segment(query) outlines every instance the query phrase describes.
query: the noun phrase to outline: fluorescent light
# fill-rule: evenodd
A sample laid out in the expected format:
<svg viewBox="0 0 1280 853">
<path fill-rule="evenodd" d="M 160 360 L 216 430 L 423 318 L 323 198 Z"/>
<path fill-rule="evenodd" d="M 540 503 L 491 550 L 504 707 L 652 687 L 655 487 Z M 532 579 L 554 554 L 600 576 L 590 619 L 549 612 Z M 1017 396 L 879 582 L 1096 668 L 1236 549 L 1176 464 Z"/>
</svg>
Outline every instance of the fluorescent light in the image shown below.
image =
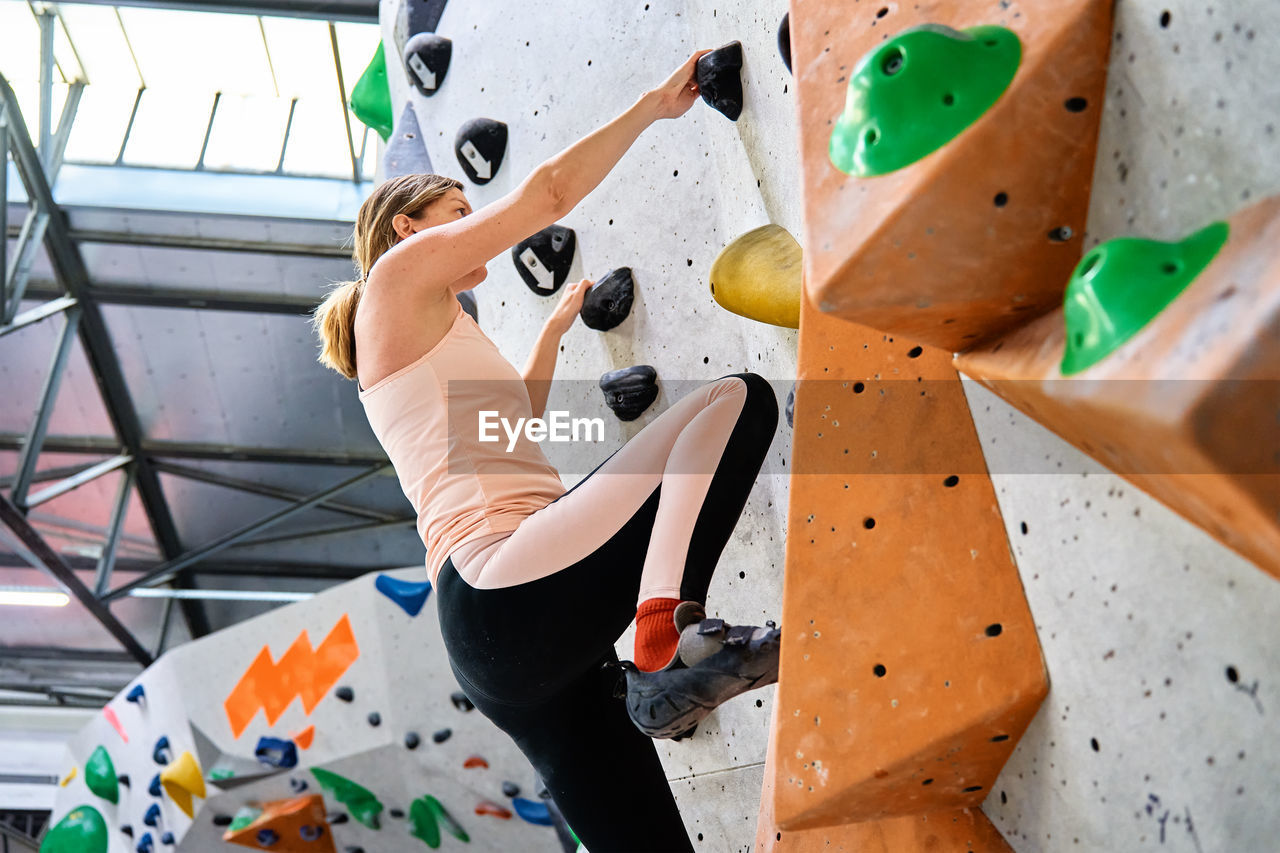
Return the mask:
<svg viewBox="0 0 1280 853">
<path fill-rule="evenodd" d="M 0 588 L 0 605 L 51 607 L 59 607 L 67 605 L 69 601 L 69 596 L 63 592 L 46 588 L 32 587 L 28 588 L 14 587 Z"/>
<path fill-rule="evenodd" d="M 129 596 L 139 598 L 201 600 L 280 602 L 291 602 L 305 600 L 313 597 L 314 593 L 308 592 L 296 592 L 256 590 L 179 589 L 139 587 L 129 591 Z"/>
</svg>

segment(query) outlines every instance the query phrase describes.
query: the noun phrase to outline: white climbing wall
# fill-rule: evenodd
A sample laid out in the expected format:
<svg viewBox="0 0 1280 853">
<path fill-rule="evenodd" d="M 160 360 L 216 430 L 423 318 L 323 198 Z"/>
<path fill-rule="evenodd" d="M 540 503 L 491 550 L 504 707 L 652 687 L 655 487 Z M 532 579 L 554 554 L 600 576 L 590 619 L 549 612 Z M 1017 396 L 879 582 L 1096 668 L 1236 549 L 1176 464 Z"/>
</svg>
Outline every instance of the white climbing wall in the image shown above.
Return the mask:
<svg viewBox="0 0 1280 853">
<path fill-rule="evenodd" d="M 415 798 L 435 796 L 471 836 L 467 848 L 477 851 L 559 851 L 551 828 L 474 813 L 478 803 L 486 800 L 512 810 L 501 783 L 510 780 L 522 788 L 522 797 L 535 800 L 533 770 L 512 743 L 476 711 L 455 708 L 449 696 L 457 688 L 441 644 L 433 597 L 415 617 L 375 588 L 375 575 L 371 574 L 172 650 L 135 681 L 146 689 L 143 702 L 128 702 L 127 689 L 109 703 L 128 738 L 127 743 L 101 714 L 70 742 L 65 769 L 78 768 L 74 779 L 59 791 L 52 823 L 80 805 L 93 805 L 107 818 L 112 853 L 131 853 L 144 832 L 151 832 L 158 851 L 162 832 L 173 831 L 180 853 L 226 849 L 217 816 L 232 817 L 241 806 L 323 792 L 309 769 L 322 766 L 370 790 L 384 806 L 376 831 L 352 819 L 331 826 L 338 851 L 357 846 L 367 851 L 413 850 L 423 843 L 412 837 L 406 816 Z M 265 647 L 271 655 L 256 691 L 263 696 L 281 689 L 289 697 L 324 670 L 315 663 L 326 637 L 346 619 L 357 653 L 340 657 L 334 678 L 318 680 L 319 700 L 309 714 L 300 699 L 293 698 L 273 723 L 259 710 L 237 738 L 224 704 Z M 153 757 L 158 738 L 168 737 L 172 759 L 191 751 L 207 781 L 206 799 L 195 798 L 196 817 L 190 821 L 167 794 L 157 798 L 148 793 L 148 783 L 162 768 Z M 85 784 L 84 762 L 98 745 L 106 746 L 118 773 L 129 774 L 130 788 L 121 788 L 117 806 L 94 795 Z M 312 725 L 310 746 L 298 749 L 296 768 L 276 770 L 255 759 L 259 737 L 290 738 Z M 211 770 L 224 765 L 236 767 L 239 777 L 268 774 L 254 781 L 213 782 Z M 159 803 L 163 817 L 158 827 L 144 826 L 143 817 L 151 803 Z M 349 812 L 332 794 L 324 793 L 329 814 Z M 420 568 L 389 573 L 403 580 L 423 581 Z M 334 694 L 338 686 L 350 687 L 354 697 L 346 703 Z M 464 767 L 467 758 L 480 755 L 489 767 Z M 404 739 L 409 732 L 418 734 L 419 744 L 411 750 Z M 436 744 L 432 733 L 448 728 L 452 735 Z M 293 657 L 285 657 L 304 631 L 307 636 Z M 118 829 L 122 824 L 133 827 L 132 840 Z M 202 747 L 201 733 L 215 748 Z M 460 844 L 445 833 L 446 843 Z"/>
<path fill-rule="evenodd" d="M 709 610 L 728 619 L 758 623 L 780 616 L 790 431 L 781 412 L 795 372 L 797 333 L 729 315 L 712 300 L 707 275 L 718 250 L 746 231 L 773 221 L 799 237 L 802 229 L 791 79 L 776 49 L 776 31 L 787 6 L 784 0 L 681 3 L 662 2 L 570 3 L 535 0 L 518 4 L 452 2 L 446 7 L 436 32 L 454 42 L 449 72 L 438 92 L 428 99 L 411 87 L 392 49 L 388 63 L 395 113 L 411 97 L 435 171 L 467 182 L 453 151 L 454 135 L 466 121 L 483 116 L 507 123 L 510 135 L 505 161 L 492 183 L 466 188 L 474 207 L 492 201 L 516 186 L 535 166 L 627 108 L 645 89 L 659 84 L 694 51 L 740 40 L 744 48 L 744 110 L 735 124 L 699 101 L 684 118 L 651 126 L 599 189 L 561 221 L 577 233 L 578 250 L 571 277 L 597 277 L 620 265 L 633 268 L 637 296 L 630 319 L 603 334 L 579 324 L 564 338 L 556 379 L 581 380 L 556 385 L 548 408 L 569 410 L 576 417 L 603 417 L 613 431 L 598 452 L 552 455 L 569 486 L 692 386 L 732 372 L 751 370 L 771 380 L 778 397 L 780 428 L 768 460 L 708 595 Z M 731 701 L 701 724 L 694 739 L 658 745 L 679 804 L 698 850 L 749 849 L 755 830 L 773 694 L 771 686 Z M 481 326 L 512 362 L 520 366 L 557 297 L 537 297 L 521 281 L 510 258 L 504 254 L 488 264 L 489 278 L 476 289 Z M 636 364 L 652 364 L 663 392 L 644 417 L 622 426 L 605 406 L 596 382 L 605 371 Z M 394 22 L 401 0 L 383 0 L 384 45 L 393 45 Z M 619 655 L 631 657 L 631 634 L 618 642 Z"/>
</svg>

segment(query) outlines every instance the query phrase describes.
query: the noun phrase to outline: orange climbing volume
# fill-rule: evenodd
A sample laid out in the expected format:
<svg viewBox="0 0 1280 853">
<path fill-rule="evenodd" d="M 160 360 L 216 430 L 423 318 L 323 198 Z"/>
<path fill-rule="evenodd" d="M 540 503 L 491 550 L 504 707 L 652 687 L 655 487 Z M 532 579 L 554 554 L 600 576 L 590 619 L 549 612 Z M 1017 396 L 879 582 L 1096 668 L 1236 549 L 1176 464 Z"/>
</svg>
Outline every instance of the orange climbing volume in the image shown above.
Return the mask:
<svg viewBox="0 0 1280 853">
<path fill-rule="evenodd" d="M 1211 238 L 1221 246 L 1174 298 L 1116 346 L 1085 360 L 1073 354 L 1088 348 L 1091 330 L 1122 325 L 1113 317 L 1086 318 L 1068 338 L 1067 319 L 1061 309 L 957 359 L 959 368 L 1053 431 L 1199 525 L 1276 577 L 1280 577 L 1280 302 L 1280 199 L 1279 195 L 1244 209 L 1225 222 L 1209 226 L 1150 259 L 1151 274 L 1144 279 L 1136 270 L 1116 285 L 1126 295 L 1183 273 L 1183 245 Z M 1101 276 L 1114 259 L 1108 243 L 1087 254 L 1074 278 Z M 1064 354 L 1066 367 L 1090 363 L 1068 376 L 1063 375 Z M 1089 300 L 1105 311 L 1106 298 Z"/>
<path fill-rule="evenodd" d="M 326 817 L 324 798 L 318 794 L 263 803 L 261 814 L 250 823 L 236 830 L 227 830 L 223 835 L 223 840 L 229 843 L 256 849 L 267 847 L 280 853 L 335 853 L 335 843 Z"/>
<path fill-rule="evenodd" d="M 782 624 L 784 631 L 775 728 L 774 815 L 778 830 L 789 831 L 979 807 L 1048 690 L 1047 678 L 1034 625 L 961 385 L 948 354 L 822 314 L 806 301 L 802 306 Z"/>
<path fill-rule="evenodd" d="M 804 250 L 806 294 L 821 311 L 953 352 L 966 349 L 1058 306 L 1065 282 L 1080 257 L 1103 101 L 1112 19 L 1112 0 L 1060 0 L 1056 2 L 969 0 L 857 5 L 819 0 L 792 0 L 790 23 L 799 117 L 806 234 Z"/>
<path fill-rule="evenodd" d="M 344 614 L 317 648 L 313 648 L 306 630 L 302 631 L 278 662 L 273 661 L 269 647 L 264 646 L 224 701 L 224 707 L 233 735 L 239 738 L 259 710 L 264 710 L 268 724 L 274 724 L 295 698 L 301 698 L 304 710 L 308 715 L 360 654 L 348 616 Z"/>
</svg>

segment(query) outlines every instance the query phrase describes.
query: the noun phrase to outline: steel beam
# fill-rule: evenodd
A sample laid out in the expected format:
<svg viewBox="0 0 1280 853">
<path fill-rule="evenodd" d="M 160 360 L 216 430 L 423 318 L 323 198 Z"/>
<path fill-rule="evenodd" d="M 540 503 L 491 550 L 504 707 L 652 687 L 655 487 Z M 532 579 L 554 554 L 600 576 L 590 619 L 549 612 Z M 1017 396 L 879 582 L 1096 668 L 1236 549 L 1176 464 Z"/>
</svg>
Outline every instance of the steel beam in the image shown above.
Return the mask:
<svg viewBox="0 0 1280 853">
<path fill-rule="evenodd" d="M 387 461 L 384 453 L 373 451 L 339 451 L 320 449 L 277 448 L 190 442 L 151 440 L 142 441 L 142 453 L 146 458 L 232 461 L 343 466 L 363 466 Z M 44 447 L 45 451 L 72 454 L 112 455 L 120 452 L 120 441 L 99 437 L 68 437 L 56 436 L 46 439 Z M 12 433 L 0 433 L 0 450 L 21 450 L 24 444 L 24 436 Z"/>
<path fill-rule="evenodd" d="M 122 454 L 92 466 L 28 497 L 25 503 L 28 510 L 54 499 L 113 471 L 130 464 L 134 458 L 126 454 Z"/>
<path fill-rule="evenodd" d="M 187 308 L 200 310 L 276 314 L 294 316 L 309 316 L 320 302 L 319 298 L 264 293 L 224 292 L 209 290 L 123 285 L 92 285 L 88 290 L 89 298 L 100 304 L 163 308 Z M 53 283 L 32 281 L 28 288 L 28 298 L 48 298 L 59 292 Z"/>
<path fill-rule="evenodd" d="M 35 13 L 40 35 L 39 77 L 38 150 L 41 162 L 48 168 L 53 163 L 52 140 L 52 93 L 54 66 L 54 26 L 57 18 L 48 9 Z"/>
<path fill-rule="evenodd" d="M 73 229 L 68 232 L 68 238 L 78 243 L 91 243 L 166 248 L 196 249 L 210 251 L 240 252 L 309 257 L 351 259 L 351 250 L 340 245 L 322 246 L 303 244 L 275 243 L 271 241 L 208 237 L 193 235 L 170 235 L 138 234 L 101 230 Z"/>
<path fill-rule="evenodd" d="M 67 310 L 77 305 L 77 301 L 74 297 L 66 296 L 61 296 L 15 316 L 9 325 L 0 325 L 0 337 L 34 324 Z"/>
<path fill-rule="evenodd" d="M 211 560 L 200 563 L 197 569 L 192 570 L 193 575 L 202 578 L 233 577 L 250 577 L 260 579 L 264 576 L 298 579 L 341 582 L 359 577 L 370 572 L 389 571 L 405 567 L 405 563 L 360 566 L 272 560 L 243 559 L 222 561 Z M 153 570 L 160 565 L 157 561 L 122 557 L 117 557 L 113 574 L 142 574 Z M 64 563 L 77 572 L 94 573 L 97 560 L 93 558 L 75 554 L 61 554 Z M 30 562 L 13 553 L 8 553 L 0 549 L 0 568 L 22 568 L 30 566 Z M 0 648 L 0 658 L 4 657 Z"/>
<path fill-rule="evenodd" d="M 133 589 L 144 586 L 153 586 L 171 580 L 180 571 L 260 531 L 268 528 L 290 517 L 315 506 L 379 474 L 389 466 L 384 463 L 368 469 L 353 477 L 313 494 L 302 501 L 280 510 L 264 518 L 223 535 L 204 545 L 164 564 L 138 578 L 112 590 L 102 597 L 102 601 L 110 601 L 127 594 Z"/>
<path fill-rule="evenodd" d="M 359 166 L 356 156 L 346 92 L 337 38 L 336 27 L 333 22 L 329 22 L 328 26 L 341 110 L 343 115 L 354 184 L 358 185 L 361 181 Z"/>
<path fill-rule="evenodd" d="M 173 10 L 247 14 L 274 17 L 286 17 L 374 24 L 378 22 L 378 0 L 77 0 L 77 2 L 95 5 L 154 8 Z"/>
<path fill-rule="evenodd" d="M 79 473 L 96 463 L 60 466 L 38 470 L 31 477 L 31 484 L 63 479 Z M 0 489 L 11 489 L 16 480 L 16 476 L 0 477 Z"/>
<path fill-rule="evenodd" d="M 158 633 L 153 654 L 157 659 L 161 656 L 165 650 L 172 621 L 172 616 L 176 597 L 170 597 L 164 601 L 160 629 Z"/>
<path fill-rule="evenodd" d="M 306 496 L 297 492 L 248 480 L 230 477 L 187 466 L 163 462 L 155 462 L 155 467 L 159 472 L 232 489 L 243 492 L 285 501 L 292 503 L 304 500 Z M 386 522 L 399 520 L 395 514 L 380 511 L 334 501 L 326 501 L 316 507 L 352 516 L 373 520 L 377 522 Z"/>
<path fill-rule="evenodd" d="M 50 186 L 26 129 L 15 122 L 9 135 L 15 163 L 33 205 L 47 212 L 48 220 L 44 241 L 56 278 L 69 294 L 79 300 L 79 334 L 87 359 L 99 386 L 104 405 L 115 432 L 127 453 L 134 456 L 138 490 L 152 530 L 162 553 L 171 559 L 184 551 L 155 471 L 141 451 L 143 431 L 107 328 L 98 306 L 85 298 L 89 277 L 79 250 L 70 236 L 66 221 L 54 200 Z M 183 610 L 194 638 L 208 632 L 209 625 L 202 609 L 197 605 Z M 5 77 L 0 74 L 0 97 L 13 115 L 21 115 L 16 96 Z"/>
<path fill-rule="evenodd" d="M 33 200 L 27 215 L 17 235 L 17 244 L 5 272 L 7 283 L 8 302 L 4 309 L 6 319 L 14 317 L 24 297 L 26 287 L 36 255 L 36 250 L 44 238 L 50 219 L 49 210 Z M 16 130 L 10 129 L 9 134 L 11 141 L 18 135 Z"/>
<path fill-rule="evenodd" d="M 108 524 L 107 533 L 95 570 L 94 591 L 96 595 L 100 596 L 107 591 L 114 566 L 120 537 L 127 514 L 135 480 L 134 467 L 127 467 L 119 483 L 111 517 Z"/>
<path fill-rule="evenodd" d="M 80 322 L 81 310 L 78 306 L 67 311 L 64 325 L 55 348 L 31 427 L 26 435 L 11 492 L 13 503 L 25 509 L 27 505 L 27 495 L 38 457 L 41 451 L 62 378 Z"/>
<path fill-rule="evenodd" d="M 64 102 L 58 125 L 52 141 L 51 163 L 46 166 L 46 173 L 51 184 L 56 182 L 57 177 L 64 161 L 65 152 L 71 131 L 85 87 L 85 82 L 77 81 L 69 85 L 67 97 Z"/>
<path fill-rule="evenodd" d="M 411 526 L 416 524 L 416 517 L 402 517 L 388 520 L 332 526 L 305 531 L 257 538 L 238 543 L 235 547 L 242 548 L 315 538 L 331 535 L 357 533 Z"/>
<path fill-rule="evenodd" d="M 26 549 L 35 560 L 35 565 L 53 577 L 68 593 L 79 601 L 121 644 L 143 666 L 151 665 L 153 658 L 126 627 L 111 612 L 106 603 L 100 600 L 92 592 L 61 559 L 12 502 L 0 494 L 0 521 L 9 528 L 17 538 L 17 544 Z"/>
<path fill-rule="evenodd" d="M 0 235 L 4 235 L 0 242 L 0 325 L 6 325 L 9 320 L 8 308 L 9 304 L 8 267 L 8 168 L 9 152 L 8 111 L 7 106 L 0 100 Z"/>
</svg>

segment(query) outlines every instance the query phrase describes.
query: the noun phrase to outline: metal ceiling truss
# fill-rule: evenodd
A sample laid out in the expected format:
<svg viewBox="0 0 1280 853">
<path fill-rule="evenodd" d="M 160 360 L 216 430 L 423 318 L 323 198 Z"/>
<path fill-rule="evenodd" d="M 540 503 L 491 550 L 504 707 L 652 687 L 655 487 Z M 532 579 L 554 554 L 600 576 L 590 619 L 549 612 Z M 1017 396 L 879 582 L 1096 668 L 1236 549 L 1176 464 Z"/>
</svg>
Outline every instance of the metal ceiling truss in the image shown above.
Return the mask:
<svg viewBox="0 0 1280 853">
<path fill-rule="evenodd" d="M 33 143 L 9 82 L 0 74 L 0 152 L 12 157 L 30 201 L 29 213 L 17 234 L 17 249 L 8 258 L 6 241 L 0 238 L 0 337 L 61 314 L 63 323 L 31 427 L 24 435 L 0 434 L 0 449 L 19 452 L 17 473 L 0 481 L 10 495 L 0 494 L 0 531 L 21 560 L 48 573 L 116 638 L 131 659 L 146 667 L 165 648 L 174 601 L 181 608 L 193 638 L 210 631 L 201 601 L 185 597 L 168 598 L 155 648 L 149 650 L 112 613 L 108 605 L 137 589 L 169 583 L 180 589 L 193 589 L 192 575 L 271 575 L 317 579 L 348 579 L 376 567 L 324 566 L 253 560 L 213 561 L 209 558 L 234 547 L 410 524 L 413 518 L 339 502 L 338 495 L 389 470 L 384 454 L 250 447 L 146 439 L 99 306 L 111 304 L 301 315 L 311 312 L 315 300 L 277 295 L 206 293 L 188 290 L 158 291 L 135 287 L 91 285 L 76 242 L 133 242 L 228 251 L 329 255 L 328 249 L 219 240 L 196 246 L 191 238 L 74 232 L 52 196 L 52 187 L 84 84 L 73 83 L 56 130 L 51 129 L 47 91 L 52 84 L 51 16 L 41 17 L 42 50 L 40 150 Z M 160 472 L 285 501 L 288 506 L 192 549 L 182 545 L 160 484 Z M 98 558 L 59 555 L 29 518 L 29 510 L 109 473 L 122 472 Z M 49 421 L 74 340 L 79 339 L 102 397 L 115 437 L 46 437 Z M 355 466 L 363 469 L 339 483 L 308 495 L 176 464 L 185 459 Z M 159 563 L 117 558 L 125 516 L 136 489 L 162 559 Z M 272 537 L 253 537 L 289 518 L 318 506 L 359 519 L 358 523 Z M 85 464 L 37 470 L 40 453 L 90 454 L 107 458 Z M 43 243 L 57 283 L 41 282 L 29 290 L 31 266 L 39 243 Z M 48 684 L 36 688 L 56 701 L 101 703 L 101 698 L 64 686 Z M 5 161 L 0 164 L 0 236 L 9 234 Z M 27 293 L 47 301 L 23 313 L 17 311 Z M 126 571 L 137 576 L 112 588 L 113 574 Z M 77 571 L 93 571 L 92 584 L 81 581 Z M 0 566 L 14 559 L 0 554 Z M 22 689 L 2 683 L 0 689 Z M 33 492 L 33 485 L 51 483 Z"/>
</svg>

